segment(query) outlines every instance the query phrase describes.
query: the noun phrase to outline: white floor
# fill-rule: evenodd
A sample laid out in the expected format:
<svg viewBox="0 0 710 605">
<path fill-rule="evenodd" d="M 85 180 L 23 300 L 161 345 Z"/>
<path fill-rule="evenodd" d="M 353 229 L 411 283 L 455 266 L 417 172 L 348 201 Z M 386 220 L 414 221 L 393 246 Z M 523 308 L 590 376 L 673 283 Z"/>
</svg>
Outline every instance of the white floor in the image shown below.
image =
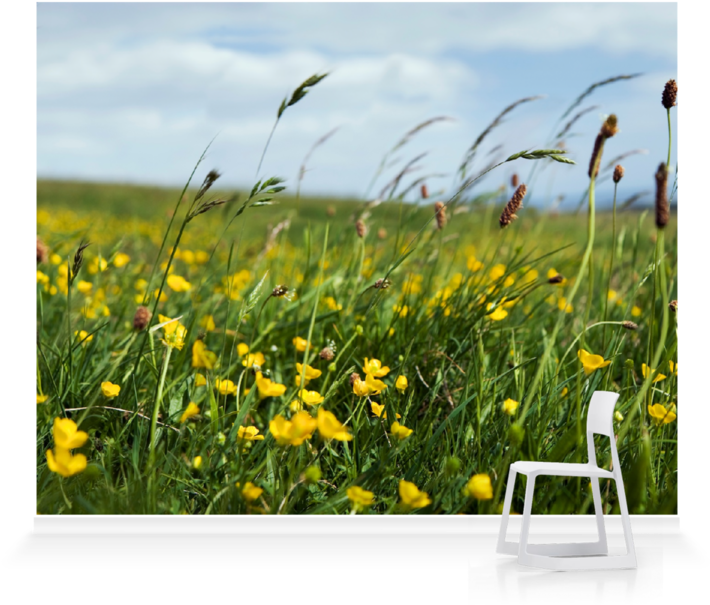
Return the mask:
<svg viewBox="0 0 710 605">
<path fill-rule="evenodd" d="M 250 535 L 307 535 L 311 536 L 341 534 L 364 535 L 450 535 L 499 534 L 501 515 L 338 515 L 297 516 L 259 515 L 208 516 L 170 515 L 116 516 L 104 515 L 76 516 L 66 515 L 36 515 L 31 523 L 36 533 L 76 535 L 81 534 L 197 534 L 223 535 L 227 534 Z M 550 534 L 596 534 L 596 523 L 594 515 L 533 515 L 530 528 L 530 536 Z M 679 516 L 631 515 L 633 534 L 646 534 L 679 533 L 681 526 Z M 604 515 L 605 530 L 609 535 L 621 534 L 623 530 L 620 515 Z M 511 515 L 508 526 L 508 540 L 521 531 L 522 515 Z"/>
</svg>

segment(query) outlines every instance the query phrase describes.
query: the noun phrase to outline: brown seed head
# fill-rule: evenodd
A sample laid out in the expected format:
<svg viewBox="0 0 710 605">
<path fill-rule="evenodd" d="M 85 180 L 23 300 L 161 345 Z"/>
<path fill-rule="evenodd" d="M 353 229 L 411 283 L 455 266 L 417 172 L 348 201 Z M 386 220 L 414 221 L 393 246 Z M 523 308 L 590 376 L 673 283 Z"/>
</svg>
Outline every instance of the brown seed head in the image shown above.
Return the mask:
<svg viewBox="0 0 710 605">
<path fill-rule="evenodd" d="M 389 279 L 383 278 L 379 278 L 375 283 L 373 287 L 376 289 L 387 289 L 391 285 L 391 281 Z"/>
<path fill-rule="evenodd" d="M 319 355 L 321 359 L 328 361 L 332 361 L 334 357 L 334 353 L 333 349 L 329 346 L 326 346 L 326 347 L 322 349 Z"/>
<path fill-rule="evenodd" d="M 618 131 L 617 122 L 617 118 L 615 114 L 610 114 L 602 125 L 600 133 L 604 138 L 610 138 L 614 136 Z"/>
<path fill-rule="evenodd" d="M 354 373 L 351 374 L 349 380 L 351 386 L 353 385 L 355 381 L 359 381 L 360 380 L 360 376 L 359 374 L 354 372 Z"/>
<path fill-rule="evenodd" d="M 667 225 L 669 217 L 669 206 L 667 196 L 667 189 L 668 173 L 665 163 L 661 163 L 655 175 L 656 183 L 656 197 L 655 201 L 656 219 L 656 225 L 660 230 Z"/>
<path fill-rule="evenodd" d="M 511 177 L 511 185 L 513 188 L 517 188 L 519 183 L 519 178 L 516 172 Z"/>
<path fill-rule="evenodd" d="M 421 196 L 423 199 L 427 199 L 429 197 L 427 185 L 426 184 L 422 184 L 421 187 Z"/>
<path fill-rule="evenodd" d="M 278 298 L 283 297 L 289 292 L 289 288 L 287 286 L 283 285 L 277 285 L 273 290 L 271 295 Z"/>
<path fill-rule="evenodd" d="M 669 109 L 676 105 L 678 89 L 677 83 L 673 78 L 665 84 L 664 89 L 662 95 L 662 104 L 664 108 Z"/>
<path fill-rule="evenodd" d="M 624 168 L 620 165 L 616 165 L 616 166 L 613 173 L 613 183 L 617 183 L 623 178 L 624 174 Z"/>
<path fill-rule="evenodd" d="M 37 264 L 46 263 L 48 259 L 48 252 L 49 250 L 47 245 L 37 236 Z"/>
<path fill-rule="evenodd" d="M 384 228 L 379 228 L 377 234 L 378 239 L 382 240 L 386 239 L 387 235 L 387 230 Z"/>
<path fill-rule="evenodd" d="M 134 317 L 133 322 L 133 326 L 135 330 L 140 331 L 146 328 L 149 323 L 151 319 L 152 315 L 150 311 L 147 307 L 143 306 L 139 306 L 136 311 Z"/>
<path fill-rule="evenodd" d="M 512 221 L 517 218 L 516 212 L 522 207 L 522 202 L 525 195 L 526 195 L 527 189 L 525 184 L 521 184 L 516 190 L 504 209 L 499 219 L 499 223 L 501 228 L 508 226 Z"/>
<path fill-rule="evenodd" d="M 358 236 L 361 238 L 365 237 L 366 232 L 366 228 L 364 223 L 362 220 L 358 220 L 355 224 L 356 231 Z"/>
<path fill-rule="evenodd" d="M 678 302 L 677 300 L 673 300 L 668 304 L 669 308 L 673 313 L 677 313 L 678 307 Z"/>
<path fill-rule="evenodd" d="M 548 279 L 548 283 L 553 284 L 558 284 L 563 282 L 565 278 L 562 274 L 558 273 L 557 274 L 553 276 Z"/>
<path fill-rule="evenodd" d="M 636 323 L 629 321 L 623 321 L 622 323 L 622 327 L 629 330 L 636 330 L 638 329 L 638 325 Z"/>
<path fill-rule="evenodd" d="M 438 229 L 441 230 L 446 224 L 447 220 L 446 213 L 446 209 L 444 203 L 440 201 L 437 201 L 434 206 L 437 224 Z"/>
</svg>

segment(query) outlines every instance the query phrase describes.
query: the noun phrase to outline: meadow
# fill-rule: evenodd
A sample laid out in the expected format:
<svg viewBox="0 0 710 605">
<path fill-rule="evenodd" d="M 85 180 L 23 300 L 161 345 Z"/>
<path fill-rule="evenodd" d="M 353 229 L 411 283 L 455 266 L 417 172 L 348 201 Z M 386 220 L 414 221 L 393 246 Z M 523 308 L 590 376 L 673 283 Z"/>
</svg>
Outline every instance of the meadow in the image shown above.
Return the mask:
<svg viewBox="0 0 710 605">
<path fill-rule="evenodd" d="M 676 216 L 668 214 L 669 160 L 657 168 L 655 211 L 615 203 L 632 196 L 612 158 L 634 142 L 618 142 L 614 115 L 601 124 L 600 135 L 574 138 L 579 157 L 592 158 L 583 209 L 577 213 L 520 204 L 536 178 L 554 163 L 571 163 L 559 136 L 546 149 L 515 151 L 497 166 L 484 166 L 478 150 L 510 106 L 482 132 L 459 167 L 460 185 L 452 197 L 436 197 L 404 168 L 379 196 L 348 200 L 300 196 L 300 187 L 275 177 L 258 181 L 251 191 L 222 191 L 218 174 L 200 161 L 185 189 L 41 180 L 37 183 L 37 513 L 48 514 L 494 514 L 500 511 L 509 464 L 517 459 L 586 462 L 585 411 L 594 389 L 619 392 L 614 424 L 630 513 L 677 514 L 677 297 Z M 589 479 L 539 478 L 533 513 L 592 513 Z M 602 496 L 606 513 L 619 512 L 615 486 L 603 481 Z M 615 200 L 613 211 L 597 212 L 594 198 L 602 194 Z M 434 125 L 426 122 L 405 135 L 396 148 L 402 152 L 421 129 Z M 599 465 L 610 466 L 609 446 L 599 437 Z M 659 107 L 659 129 L 673 106 L 665 95 Z M 519 484 L 512 510 L 520 513 L 524 486 Z M 277 116 L 302 99 L 297 90 Z"/>
</svg>

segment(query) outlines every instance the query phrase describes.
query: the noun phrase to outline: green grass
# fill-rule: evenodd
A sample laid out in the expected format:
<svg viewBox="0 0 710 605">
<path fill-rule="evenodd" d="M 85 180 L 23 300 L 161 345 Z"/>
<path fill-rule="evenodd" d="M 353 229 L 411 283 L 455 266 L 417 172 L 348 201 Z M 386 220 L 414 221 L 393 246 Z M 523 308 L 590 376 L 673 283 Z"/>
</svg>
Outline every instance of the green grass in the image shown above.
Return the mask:
<svg viewBox="0 0 710 605">
<path fill-rule="evenodd" d="M 556 319 L 557 301 L 571 288 L 546 283 L 551 267 L 570 278 L 577 273 L 588 224 L 583 216 L 546 214 L 525 207 L 511 227 L 501 231 L 496 220 L 510 194 L 498 193 L 464 205 L 440 232 L 432 221 L 417 239 L 415 251 L 387 275 L 404 247 L 433 215 L 432 203 L 419 208 L 390 201 L 371 209 L 364 240 L 356 235 L 353 216 L 364 208 L 358 201 L 277 197 L 278 205 L 248 208 L 222 235 L 227 220 L 248 194 L 188 222 L 173 269 L 193 286 L 189 292 L 175 292 L 166 284 L 167 300 L 159 303 L 158 312 L 187 326 L 183 350 L 173 350 L 165 370 L 154 461 L 149 461 L 152 416 L 166 353 L 161 330 L 152 334 L 138 358 L 145 332 L 133 331 L 138 279 L 149 279 L 154 262 L 158 264 L 150 290 L 157 288 L 179 226 L 194 192 L 180 205 L 164 250 L 157 253 L 180 191 L 150 187 L 38 181 L 38 234 L 66 264 L 83 237 L 92 242 L 71 292 L 71 307 L 58 285 L 60 266 L 48 262 L 37 266 L 49 280 L 38 284 L 38 390 L 49 398 L 37 407 L 37 509 L 39 513 L 187 514 L 346 514 L 353 510 L 345 490 L 355 484 L 374 493 L 374 504 L 358 513 L 483 514 L 498 512 L 510 459 L 580 460 L 578 425 L 594 389 L 618 391 L 625 435 L 618 444 L 631 513 L 675 514 L 677 507 L 677 421 L 656 427 L 646 405 L 677 403 L 677 377 L 669 372 L 669 361 L 676 361 L 675 315 L 658 367 L 667 377 L 652 386 L 642 406 L 633 401 L 643 380 L 641 367 L 651 359 L 648 342 L 657 342 L 662 300 L 646 271 L 653 262 L 654 217 L 633 211 L 618 214 L 618 244 L 611 286 L 619 298 L 608 305 L 608 326 L 593 326 L 603 320 L 611 245 L 611 215 L 598 214 L 593 264 L 595 289 L 591 300 L 582 286 L 551 350 L 536 398 L 526 394 Z M 307 385 L 326 397 L 320 406 L 348 425 L 352 441 L 325 440 L 319 430 L 301 446 L 278 446 L 268 428 L 275 415 L 292 416 L 289 405 L 296 397 L 296 362 L 304 361 L 291 339 L 311 333 L 308 363 L 323 373 Z M 67 416 L 90 436 L 80 451 L 89 459 L 86 471 L 65 479 L 48 470 L 45 451 L 53 447 L 52 420 Z M 390 433 L 390 422 L 373 416 L 368 399 L 356 397 L 348 379 L 353 371 L 361 373 L 365 356 L 390 367 L 384 393 L 370 398 L 414 432 L 401 442 Z M 535 512 L 556 514 L 592 511 L 588 480 L 548 480 L 536 492 Z M 287 387 L 284 395 L 258 400 L 254 372 L 243 367 L 235 346 L 242 341 L 265 356 L 264 373 Z M 430 495 L 429 506 L 407 511 L 399 506 L 399 479 L 410 481 Z M 611 360 L 611 365 L 586 376 L 576 356 L 586 313 L 585 349 Z M 670 299 L 676 290 L 675 220 L 666 230 L 666 266 Z M 192 346 L 199 337 L 219 358 L 213 370 L 192 368 Z M 494 498 L 479 500 L 462 491 L 474 473 L 491 477 Z M 211 387 L 216 377 L 240 383 L 239 396 L 221 396 Z M 237 441 L 238 426 L 255 426 L 266 439 L 245 445 Z M 515 300 L 502 321 L 490 320 L 488 303 L 499 303 Z M 251 481 L 264 492 L 249 503 L 235 484 Z M 297 289 L 295 301 L 268 296 L 279 283 Z M 217 248 L 209 264 L 190 263 L 186 250 L 211 252 Z M 108 401 L 100 391 L 103 380 L 121 385 L 120 396 Z M 190 401 L 198 404 L 201 414 L 181 424 L 178 420 Z M 601 490 L 607 511 L 617 510 L 615 488 Z M 521 403 L 513 417 L 505 414 L 501 404 L 509 398 Z M 236 275 L 237 298 L 224 292 L 226 277 Z M 118 269 L 111 263 L 118 251 L 130 255 L 130 263 Z M 98 254 L 110 262 L 104 272 L 89 272 Z M 318 353 L 333 340 L 336 359 L 323 361 Z M 94 339 L 82 344 L 67 337 L 85 329 Z M 406 375 L 410 386 L 402 393 L 393 386 L 397 376 Z M 206 333 L 199 320 L 212 314 L 216 329 Z M 211 388 L 194 386 L 197 371 L 207 376 Z M 392 283 L 387 289 L 372 288 L 386 274 Z M 93 284 L 87 296 L 77 290 L 81 280 Z M 622 328 L 623 319 L 639 323 L 637 332 Z M 291 222 L 270 239 L 271 230 L 287 218 Z M 504 273 L 492 280 L 490 270 L 504 264 Z M 521 511 L 522 490 L 514 498 L 514 510 Z M 601 464 L 610 449 L 601 442 Z M 201 468 L 193 469 L 194 457 L 202 456 Z M 474 257 L 484 268 L 470 271 Z"/>
</svg>

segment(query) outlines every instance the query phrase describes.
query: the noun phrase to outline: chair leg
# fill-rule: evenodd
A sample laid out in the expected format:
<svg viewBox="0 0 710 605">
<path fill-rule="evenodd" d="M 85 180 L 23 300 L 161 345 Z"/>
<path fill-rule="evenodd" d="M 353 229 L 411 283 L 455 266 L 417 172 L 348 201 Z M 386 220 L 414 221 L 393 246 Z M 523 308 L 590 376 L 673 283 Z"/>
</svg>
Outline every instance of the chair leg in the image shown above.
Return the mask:
<svg viewBox="0 0 710 605">
<path fill-rule="evenodd" d="M 621 517 L 627 552 L 625 556 L 629 567 L 637 568 L 637 563 L 635 549 L 628 510 L 623 480 L 620 475 L 616 479 L 616 483 L 618 495 Z"/>
<path fill-rule="evenodd" d="M 500 554 L 518 555 L 518 545 L 513 542 L 507 542 L 505 541 L 508 524 L 510 511 L 517 473 L 511 464 L 507 485 L 501 520 L 498 542 L 496 552 Z"/>
<path fill-rule="evenodd" d="M 597 554 L 608 554 L 608 548 L 601 496 L 598 478 L 592 476 L 591 482 L 593 498 L 599 541 L 598 540 L 599 549 Z"/>
<path fill-rule="evenodd" d="M 523 515 L 521 531 L 518 549 L 518 562 L 523 565 L 532 565 L 529 561 L 530 557 L 534 556 L 529 553 L 528 548 L 529 529 L 530 525 L 532 506 L 536 476 L 532 474 L 527 476 L 527 481 Z"/>
</svg>

